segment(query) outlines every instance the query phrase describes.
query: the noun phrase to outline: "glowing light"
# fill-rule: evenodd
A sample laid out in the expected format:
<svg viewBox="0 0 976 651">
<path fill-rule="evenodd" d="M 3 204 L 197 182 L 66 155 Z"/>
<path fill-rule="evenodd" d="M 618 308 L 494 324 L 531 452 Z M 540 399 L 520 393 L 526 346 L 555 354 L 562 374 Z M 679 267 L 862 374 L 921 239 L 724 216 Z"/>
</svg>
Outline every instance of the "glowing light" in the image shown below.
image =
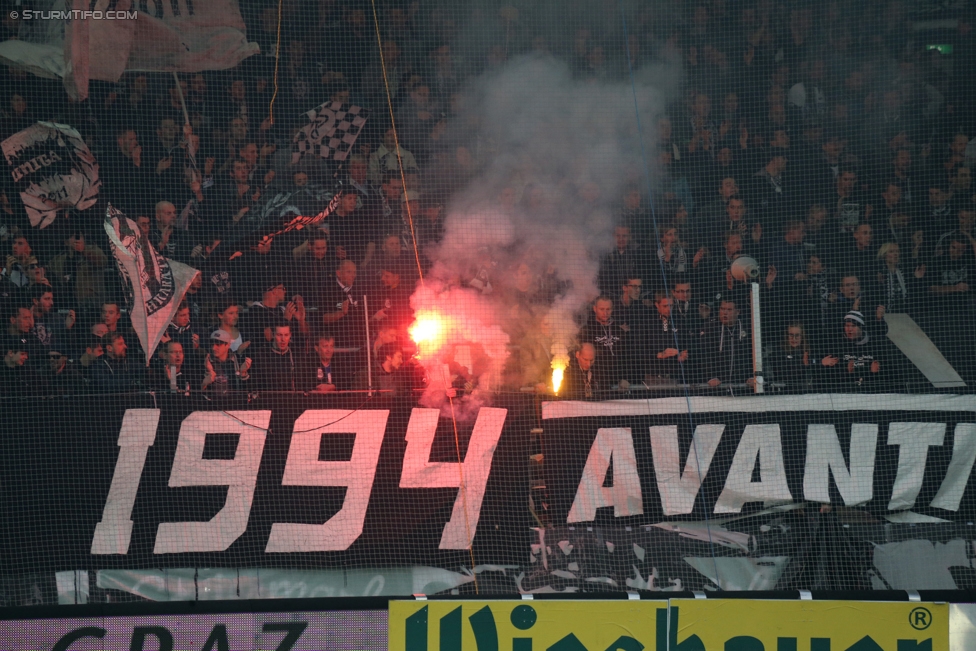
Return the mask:
<svg viewBox="0 0 976 651">
<path fill-rule="evenodd" d="M 555 361 L 553 363 L 552 382 L 553 392 L 558 395 L 563 379 L 565 370 L 565 366 Z"/>
<path fill-rule="evenodd" d="M 408 330 L 410 337 L 417 345 L 419 353 L 423 356 L 437 351 L 446 341 L 444 321 L 440 315 L 431 311 L 423 311 L 418 313 L 413 324 Z"/>
</svg>

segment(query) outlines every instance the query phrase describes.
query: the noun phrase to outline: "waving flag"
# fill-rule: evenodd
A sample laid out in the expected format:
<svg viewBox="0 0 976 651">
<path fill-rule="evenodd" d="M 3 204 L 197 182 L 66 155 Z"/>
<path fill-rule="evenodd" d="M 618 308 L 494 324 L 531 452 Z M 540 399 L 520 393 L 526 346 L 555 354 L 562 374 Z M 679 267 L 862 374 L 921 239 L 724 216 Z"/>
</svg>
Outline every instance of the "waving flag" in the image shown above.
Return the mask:
<svg viewBox="0 0 976 651">
<path fill-rule="evenodd" d="M 70 126 L 51 122 L 39 122 L 5 139 L 0 145 L 32 226 L 43 229 L 55 221 L 59 213 L 71 208 L 85 210 L 95 204 L 100 186 L 98 164 L 80 134 Z"/>
<path fill-rule="evenodd" d="M 135 222 L 109 204 L 104 225 L 128 297 L 131 321 L 146 355 L 147 366 L 167 327 L 173 318 L 189 286 L 199 271 L 187 265 L 167 259 L 160 255 L 139 229 Z"/>
<path fill-rule="evenodd" d="M 236 0 L 176 0 L 151 2 L 134 0 L 37 0 L 19 12 L 21 27 L 17 38 L 0 42 L 0 61 L 40 76 L 62 78 L 69 96 L 78 101 L 87 97 L 89 79 L 117 82 L 125 70 L 169 72 L 194 72 L 229 69 L 259 51 L 258 44 L 246 41 L 244 22 Z"/>
<path fill-rule="evenodd" d="M 310 120 L 294 137 L 295 150 L 291 159 L 296 162 L 307 153 L 314 153 L 323 159 L 343 161 L 347 158 L 368 117 L 368 110 L 358 106 L 345 104 L 338 102 L 327 102 L 303 114 Z"/>
</svg>

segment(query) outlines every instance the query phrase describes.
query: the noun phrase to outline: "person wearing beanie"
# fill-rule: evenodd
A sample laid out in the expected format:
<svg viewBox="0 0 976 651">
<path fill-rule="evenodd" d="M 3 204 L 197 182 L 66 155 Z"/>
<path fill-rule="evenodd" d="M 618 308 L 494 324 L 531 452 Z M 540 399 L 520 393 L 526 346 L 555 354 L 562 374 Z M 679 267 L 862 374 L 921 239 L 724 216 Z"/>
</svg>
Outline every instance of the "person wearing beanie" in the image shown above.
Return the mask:
<svg viewBox="0 0 976 651">
<path fill-rule="evenodd" d="M 832 348 L 837 352 L 826 355 L 820 362 L 826 371 L 825 382 L 830 386 L 849 386 L 853 384 L 857 386 L 876 383 L 880 377 L 881 365 L 875 351 L 875 343 L 866 330 L 864 314 L 859 311 L 851 310 L 844 317 L 842 335 Z"/>
</svg>

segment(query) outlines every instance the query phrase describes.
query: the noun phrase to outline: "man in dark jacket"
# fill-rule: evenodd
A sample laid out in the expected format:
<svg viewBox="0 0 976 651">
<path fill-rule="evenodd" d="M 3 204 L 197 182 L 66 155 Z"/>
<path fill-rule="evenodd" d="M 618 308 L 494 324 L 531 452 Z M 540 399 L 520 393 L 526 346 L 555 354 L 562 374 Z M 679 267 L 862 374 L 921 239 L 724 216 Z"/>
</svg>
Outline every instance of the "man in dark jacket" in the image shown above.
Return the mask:
<svg viewBox="0 0 976 651">
<path fill-rule="evenodd" d="M 565 371 L 562 385 L 559 391 L 559 396 L 566 399 L 583 399 L 599 397 L 599 392 L 607 387 L 602 383 L 595 365 L 597 358 L 597 350 L 593 343 L 583 343 L 575 353 L 573 358 Z"/>
<path fill-rule="evenodd" d="M 721 301 L 719 308 L 718 320 L 711 323 L 705 332 L 702 351 L 705 367 L 705 379 L 709 385 L 715 387 L 721 384 L 738 383 L 750 384 L 754 381 L 753 374 L 751 334 L 748 328 L 744 326 L 739 318 L 739 311 L 735 300 L 728 298 Z"/>
<path fill-rule="evenodd" d="M 297 375 L 297 356 L 292 352 L 291 345 L 292 336 L 291 327 L 287 323 L 279 322 L 273 327 L 273 340 L 271 346 L 259 352 L 255 366 L 255 381 L 258 389 L 268 391 L 295 391 Z"/>
<path fill-rule="evenodd" d="M 821 361 L 826 371 L 827 385 L 838 386 L 862 385 L 876 383 L 880 376 L 881 366 L 876 353 L 873 338 L 866 332 L 864 316 L 861 312 L 852 310 L 844 317 L 843 328 L 843 335 L 836 344 L 837 353 L 827 355 Z"/>
</svg>

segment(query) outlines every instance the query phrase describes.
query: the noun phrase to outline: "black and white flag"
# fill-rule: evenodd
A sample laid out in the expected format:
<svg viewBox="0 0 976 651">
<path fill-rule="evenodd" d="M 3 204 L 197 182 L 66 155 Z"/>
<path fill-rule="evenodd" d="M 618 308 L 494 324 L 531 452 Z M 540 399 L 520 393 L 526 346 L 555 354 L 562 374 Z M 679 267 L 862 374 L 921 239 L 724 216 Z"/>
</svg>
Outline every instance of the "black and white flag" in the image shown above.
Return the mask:
<svg viewBox="0 0 976 651">
<path fill-rule="evenodd" d="M 50 122 L 38 122 L 0 142 L 4 156 L 11 168 L 11 175 L 25 207 L 31 226 L 44 229 L 56 220 L 59 212 L 69 209 L 85 210 L 96 203 L 100 185 L 98 164 L 78 131 L 67 125 Z"/>
<path fill-rule="evenodd" d="M 107 209 L 104 225 L 129 301 L 131 324 L 136 333 L 145 352 L 147 366 L 166 329 L 176 313 L 189 285 L 200 272 L 187 265 L 167 259 L 157 252 L 135 222 L 110 205 Z"/>
<path fill-rule="evenodd" d="M 368 110 L 355 105 L 349 105 L 338 102 L 327 102 L 303 114 L 310 120 L 296 135 L 293 141 L 295 145 L 292 160 L 295 164 L 307 153 L 316 153 L 320 158 L 343 161 L 347 158 L 368 117 Z"/>
</svg>

